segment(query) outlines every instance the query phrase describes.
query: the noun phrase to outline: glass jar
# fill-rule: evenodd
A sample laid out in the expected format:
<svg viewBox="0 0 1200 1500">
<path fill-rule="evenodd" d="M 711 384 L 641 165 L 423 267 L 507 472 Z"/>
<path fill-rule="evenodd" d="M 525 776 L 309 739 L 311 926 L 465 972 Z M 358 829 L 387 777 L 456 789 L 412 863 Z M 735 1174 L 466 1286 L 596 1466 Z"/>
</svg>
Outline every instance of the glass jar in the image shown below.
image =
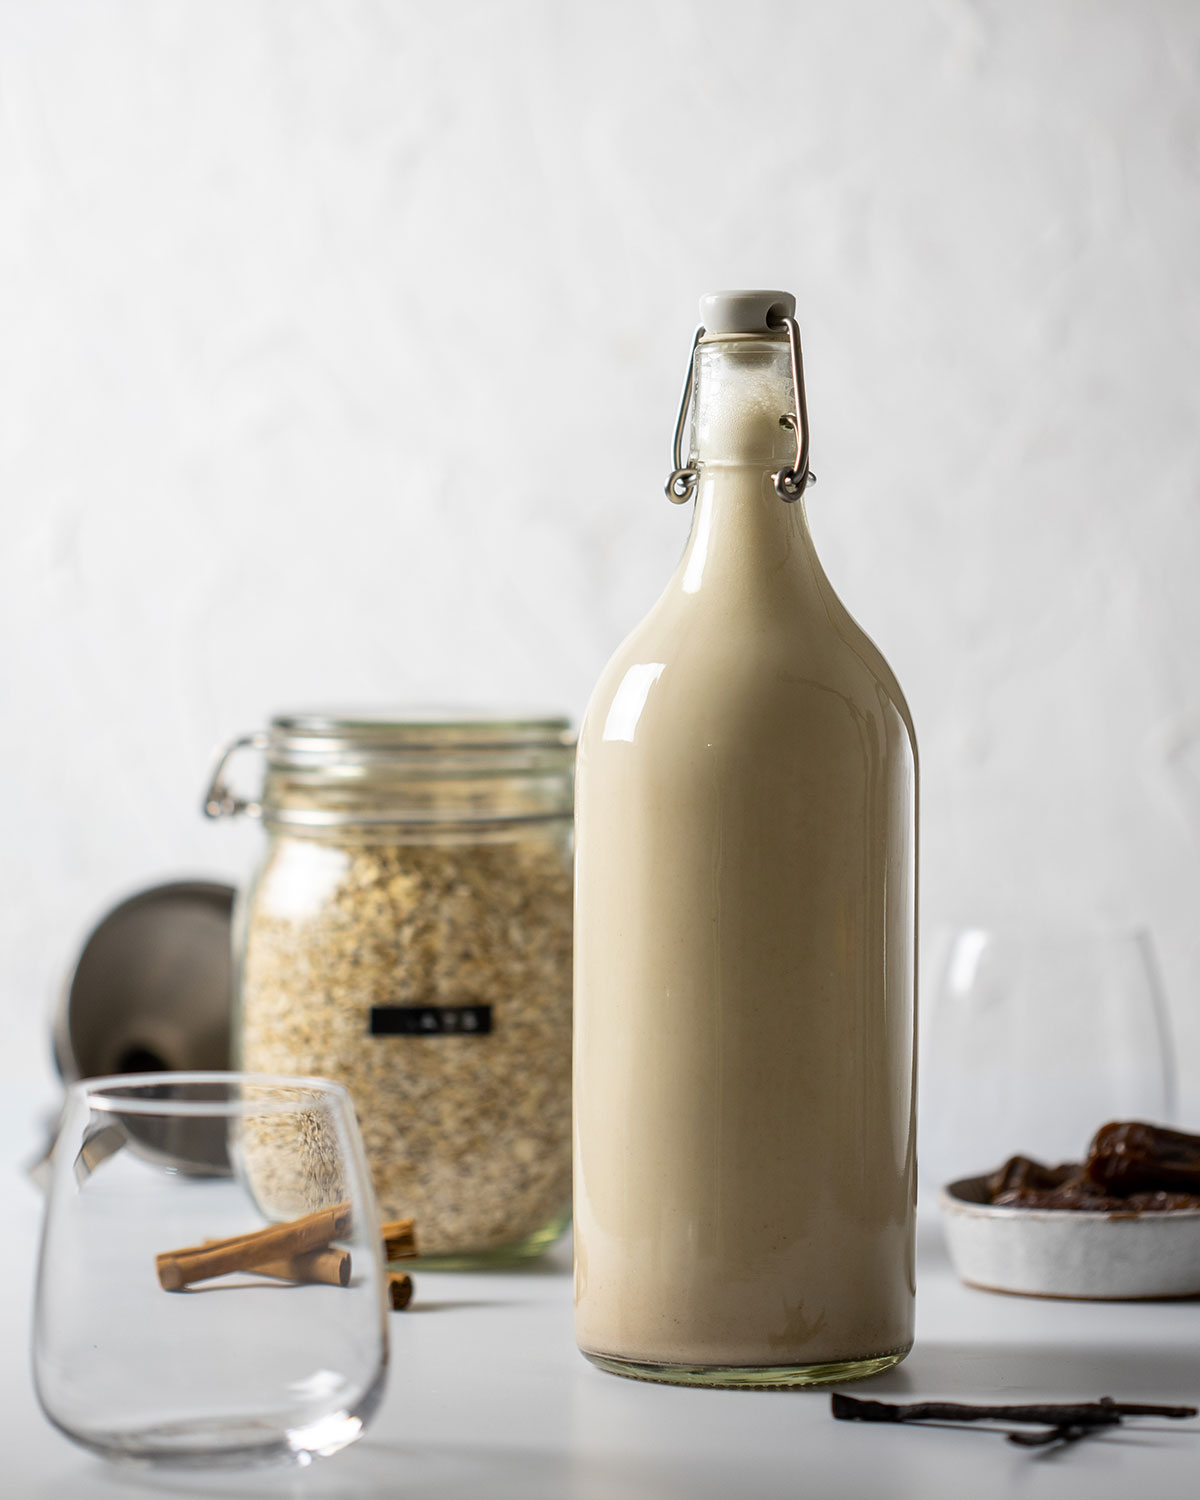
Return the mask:
<svg viewBox="0 0 1200 1500">
<path fill-rule="evenodd" d="M 235 740 L 223 754 L 204 807 L 211 818 L 244 813 L 261 818 L 268 838 L 256 874 L 238 904 L 234 1036 L 236 1066 L 257 1071 L 315 1074 L 343 1083 L 354 1099 L 383 1219 L 414 1218 L 422 1259 L 463 1267 L 531 1257 L 550 1245 L 568 1223 L 571 1179 L 572 738 L 565 718 L 315 713 L 278 715 L 267 732 Z M 246 745 L 266 753 L 262 798 L 248 802 L 234 795 L 222 779 L 229 756 Z"/>
</svg>

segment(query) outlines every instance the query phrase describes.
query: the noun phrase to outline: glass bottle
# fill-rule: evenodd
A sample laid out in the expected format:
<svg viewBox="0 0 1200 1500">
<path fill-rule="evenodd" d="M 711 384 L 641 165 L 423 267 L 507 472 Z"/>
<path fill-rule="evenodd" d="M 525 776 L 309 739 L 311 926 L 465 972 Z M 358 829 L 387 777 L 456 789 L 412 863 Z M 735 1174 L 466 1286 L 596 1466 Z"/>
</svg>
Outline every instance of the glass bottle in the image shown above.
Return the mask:
<svg viewBox="0 0 1200 1500">
<path fill-rule="evenodd" d="M 266 733 L 235 740 L 219 764 L 205 803 L 210 817 L 242 812 L 260 817 L 267 835 L 258 868 L 237 906 L 234 1041 L 236 1065 L 254 1071 L 327 1076 L 348 1088 L 355 1104 L 383 1220 L 414 1218 L 421 1258 L 449 1269 L 518 1261 L 543 1251 L 569 1220 L 571 1159 L 572 739 L 566 718 L 468 714 L 343 712 L 279 715 Z M 226 760 L 244 744 L 266 753 L 262 795 L 251 802 L 235 797 L 223 780 Z"/>
<path fill-rule="evenodd" d="M 678 454 L 690 394 L 680 415 L 671 498 L 696 497 L 688 547 L 662 596 L 609 662 L 594 691 L 579 738 L 576 796 L 575 1142 L 576 1333 L 583 1352 L 602 1368 L 643 1378 L 727 1386 L 809 1384 L 871 1374 L 901 1360 L 912 1344 L 915 1173 L 914 1048 L 917 763 L 912 721 L 893 672 L 836 596 L 818 561 L 806 521 L 807 423 L 794 299 L 782 292 L 716 294 L 702 300 L 691 388 L 691 467 Z"/>
</svg>

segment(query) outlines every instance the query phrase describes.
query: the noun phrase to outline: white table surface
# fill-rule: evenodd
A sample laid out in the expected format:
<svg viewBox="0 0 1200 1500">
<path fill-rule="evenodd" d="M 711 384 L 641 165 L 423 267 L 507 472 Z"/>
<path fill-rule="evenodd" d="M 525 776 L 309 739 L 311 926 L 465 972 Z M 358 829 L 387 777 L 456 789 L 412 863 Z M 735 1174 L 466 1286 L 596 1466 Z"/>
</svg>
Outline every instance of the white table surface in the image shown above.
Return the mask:
<svg viewBox="0 0 1200 1500">
<path fill-rule="evenodd" d="M 562 1244 L 534 1270 L 482 1275 L 419 1273 L 413 1307 L 392 1317 L 392 1363 L 386 1401 L 360 1442 L 309 1469 L 179 1477 L 113 1467 L 76 1448 L 48 1425 L 37 1408 L 29 1377 L 28 1324 L 41 1198 L 18 1168 L 35 1148 L 34 1101 L 10 1088 L 0 1104 L 5 1221 L 0 1243 L 0 1494 L 7 1500 L 97 1500 L 188 1494 L 232 1500 L 259 1495 L 436 1500 L 720 1500 L 886 1496 L 982 1500 L 1000 1496 L 1167 1500 L 1200 1495 L 1200 1423 L 1152 1423 L 1052 1451 L 1022 1450 L 984 1431 L 867 1426 L 832 1422 L 827 1391 L 737 1392 L 685 1389 L 634 1382 L 601 1373 L 577 1354 L 572 1337 L 569 1253 Z M 944 1256 L 936 1223 L 923 1222 L 920 1240 L 917 1345 L 904 1365 L 848 1390 L 885 1399 L 1063 1400 L 1099 1397 L 1196 1403 L 1200 1395 L 1200 1303 L 1088 1304 L 1017 1298 L 970 1290 L 957 1282 Z"/>
</svg>

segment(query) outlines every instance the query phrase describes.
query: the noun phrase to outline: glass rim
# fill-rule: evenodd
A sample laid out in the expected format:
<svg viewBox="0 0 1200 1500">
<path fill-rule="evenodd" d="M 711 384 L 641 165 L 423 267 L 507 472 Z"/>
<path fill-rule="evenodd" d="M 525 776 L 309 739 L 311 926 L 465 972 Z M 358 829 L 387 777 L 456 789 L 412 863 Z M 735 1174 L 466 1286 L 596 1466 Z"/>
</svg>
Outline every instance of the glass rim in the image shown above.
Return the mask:
<svg viewBox="0 0 1200 1500">
<path fill-rule="evenodd" d="M 250 1115 L 284 1115 L 325 1103 L 351 1103 L 347 1088 L 337 1082 L 314 1075 L 269 1074 L 231 1070 L 204 1070 L 166 1071 L 116 1074 L 78 1080 L 68 1086 L 68 1099 L 83 1102 L 97 1112 L 141 1116 L 172 1116 L 182 1118 L 226 1118 Z M 225 1099 L 150 1097 L 145 1091 L 167 1087 L 208 1087 L 223 1086 L 231 1089 L 247 1085 L 266 1089 L 283 1088 L 308 1091 L 315 1099 L 245 1099 L 232 1093 Z M 118 1091 L 124 1089 L 132 1091 L 124 1095 Z"/>
</svg>

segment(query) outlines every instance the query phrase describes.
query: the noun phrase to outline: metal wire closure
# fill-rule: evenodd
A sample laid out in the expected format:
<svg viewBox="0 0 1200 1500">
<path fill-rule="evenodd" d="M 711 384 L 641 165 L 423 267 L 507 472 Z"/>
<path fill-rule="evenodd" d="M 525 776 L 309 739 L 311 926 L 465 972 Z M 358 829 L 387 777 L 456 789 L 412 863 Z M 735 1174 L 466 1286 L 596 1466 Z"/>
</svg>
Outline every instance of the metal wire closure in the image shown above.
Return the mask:
<svg viewBox="0 0 1200 1500">
<path fill-rule="evenodd" d="M 776 492 L 784 502 L 793 503 L 801 497 L 807 486 L 816 482 L 816 476 L 809 469 L 809 431 L 799 327 L 795 319 L 787 316 L 779 316 L 769 321 L 769 326 L 785 328 L 788 336 L 795 405 L 794 416 L 797 446 L 795 460 L 790 468 L 781 469 L 773 477 Z"/>
<path fill-rule="evenodd" d="M 673 453 L 674 468 L 665 487 L 667 498 L 676 504 L 681 504 L 690 499 L 698 477 L 698 470 L 684 466 L 683 445 L 693 386 L 695 351 L 706 330 L 702 325 L 696 329 L 688 359 L 686 377 L 675 431 Z"/>
<path fill-rule="evenodd" d="M 775 491 L 785 503 L 795 503 L 808 486 L 816 483 L 816 476 L 809 468 L 809 430 L 799 326 L 794 318 L 778 315 L 768 326 L 785 328 L 788 338 L 794 397 L 794 415 L 790 418 L 798 437 L 794 464 L 773 474 Z M 691 498 L 698 476 L 698 469 L 684 465 L 683 447 L 693 388 L 695 352 L 706 330 L 702 325 L 696 329 L 688 359 L 686 376 L 675 430 L 673 450 L 674 467 L 665 486 L 665 494 L 674 504 L 682 504 Z"/>
<path fill-rule="evenodd" d="M 209 788 L 205 796 L 203 808 L 205 816 L 214 819 L 245 814 L 251 817 L 261 817 L 262 807 L 260 802 L 238 797 L 225 782 L 224 775 L 229 762 L 241 749 L 248 748 L 263 752 L 267 747 L 268 735 L 262 731 L 234 738 L 222 751 L 213 772 Z"/>
</svg>

